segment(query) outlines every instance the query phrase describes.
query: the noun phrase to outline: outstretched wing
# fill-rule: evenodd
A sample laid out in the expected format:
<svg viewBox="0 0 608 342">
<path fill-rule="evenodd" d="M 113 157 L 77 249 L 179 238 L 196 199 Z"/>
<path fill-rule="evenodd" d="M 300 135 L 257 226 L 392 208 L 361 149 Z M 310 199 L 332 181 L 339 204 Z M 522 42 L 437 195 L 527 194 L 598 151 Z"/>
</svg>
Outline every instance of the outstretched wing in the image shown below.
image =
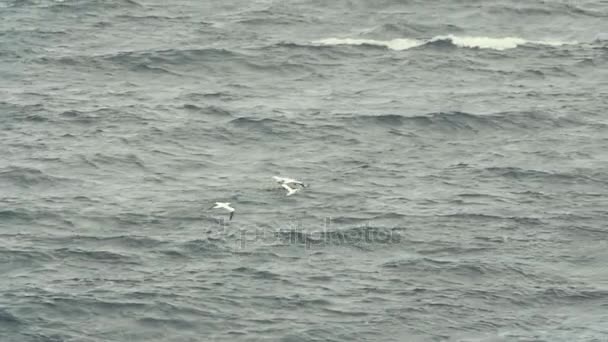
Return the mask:
<svg viewBox="0 0 608 342">
<path fill-rule="evenodd" d="M 284 184 L 283 188 L 287 189 L 288 193 L 285 195 L 290 196 L 292 195 L 298 191 L 298 189 L 289 187 L 288 185 Z"/>
</svg>

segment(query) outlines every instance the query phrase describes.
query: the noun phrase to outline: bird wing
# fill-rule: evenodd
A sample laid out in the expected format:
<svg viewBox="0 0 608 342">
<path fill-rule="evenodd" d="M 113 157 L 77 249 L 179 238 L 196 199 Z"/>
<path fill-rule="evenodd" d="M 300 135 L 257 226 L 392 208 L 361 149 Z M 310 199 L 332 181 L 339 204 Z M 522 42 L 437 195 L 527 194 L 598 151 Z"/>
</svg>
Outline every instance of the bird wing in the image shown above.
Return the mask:
<svg viewBox="0 0 608 342">
<path fill-rule="evenodd" d="M 305 185 L 304 183 L 295 179 L 289 178 L 284 178 L 283 177 L 282 182 L 286 184 L 298 185 L 304 187 Z"/>
<path fill-rule="evenodd" d="M 231 213 L 230 211 L 229 220 L 233 220 L 232 219 L 234 215 L 234 211 L 232 211 Z"/>
<path fill-rule="evenodd" d="M 272 177 L 279 183 L 284 183 L 288 182 L 289 179 L 284 177 L 274 176 Z"/>
<path fill-rule="evenodd" d="M 219 202 L 215 202 L 214 207 L 213 205 L 211 209 L 216 209 L 223 208 L 226 204 L 227 203 Z"/>
<path fill-rule="evenodd" d="M 282 186 L 288 191 L 287 196 L 291 196 L 293 194 L 297 192 L 297 189 L 292 188 L 287 185 L 288 184 L 283 184 Z"/>
</svg>

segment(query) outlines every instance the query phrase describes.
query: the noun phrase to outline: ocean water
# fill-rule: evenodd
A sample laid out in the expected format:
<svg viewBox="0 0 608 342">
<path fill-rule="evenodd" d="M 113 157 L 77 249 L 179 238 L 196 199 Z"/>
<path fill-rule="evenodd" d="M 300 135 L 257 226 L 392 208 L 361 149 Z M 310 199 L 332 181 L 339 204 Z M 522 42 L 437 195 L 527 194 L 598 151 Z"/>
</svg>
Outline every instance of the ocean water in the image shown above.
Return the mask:
<svg viewBox="0 0 608 342">
<path fill-rule="evenodd" d="M 117 0 L 0 0 L 0 342 L 213 341 L 608 341 L 608 2 L 602 0 L 494 1 L 384 0 L 252 0 L 203 1 Z M 274 174 L 297 178 L 310 185 L 291 197 L 271 179 Z M 237 209 L 231 222 L 225 212 L 208 209 L 216 201 L 230 202 Z"/>
</svg>

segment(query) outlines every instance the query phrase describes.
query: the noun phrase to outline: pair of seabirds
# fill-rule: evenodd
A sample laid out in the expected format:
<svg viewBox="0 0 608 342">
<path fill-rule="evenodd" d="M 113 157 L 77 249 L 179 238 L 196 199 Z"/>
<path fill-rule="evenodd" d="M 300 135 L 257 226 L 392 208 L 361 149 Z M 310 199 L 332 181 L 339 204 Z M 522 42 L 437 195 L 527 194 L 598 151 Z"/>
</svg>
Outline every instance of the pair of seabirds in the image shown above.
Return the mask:
<svg viewBox="0 0 608 342">
<path fill-rule="evenodd" d="M 284 188 L 287 192 L 286 196 L 290 196 L 294 194 L 306 186 L 303 182 L 290 178 L 275 176 L 273 176 L 273 179 Z M 221 209 L 225 210 L 229 212 L 229 220 L 232 220 L 233 216 L 234 216 L 235 208 L 231 207 L 229 202 L 217 202 L 209 209 Z"/>
</svg>

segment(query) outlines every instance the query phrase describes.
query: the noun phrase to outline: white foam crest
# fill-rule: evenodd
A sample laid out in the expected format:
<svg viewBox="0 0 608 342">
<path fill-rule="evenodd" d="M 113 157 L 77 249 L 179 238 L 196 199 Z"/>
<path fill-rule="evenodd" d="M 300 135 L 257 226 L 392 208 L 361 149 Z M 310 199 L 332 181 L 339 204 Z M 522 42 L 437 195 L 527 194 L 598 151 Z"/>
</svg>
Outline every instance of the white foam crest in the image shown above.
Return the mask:
<svg viewBox="0 0 608 342">
<path fill-rule="evenodd" d="M 384 41 L 381 40 L 365 39 L 337 38 L 329 38 L 312 42 L 320 45 L 365 45 L 382 46 L 388 48 L 392 50 L 406 50 L 418 46 L 423 45 L 426 41 L 422 41 L 413 39 L 396 39 Z"/>
<path fill-rule="evenodd" d="M 525 39 L 514 37 L 497 38 L 465 36 L 462 37 L 451 35 L 446 36 L 439 36 L 435 37 L 430 41 L 449 40 L 455 45 L 460 47 L 473 48 L 488 49 L 503 50 L 515 48 L 519 45 L 523 45 L 529 42 Z"/>
<path fill-rule="evenodd" d="M 457 36 L 449 35 L 437 36 L 427 40 L 411 39 L 407 38 L 388 40 L 361 39 L 345 38 L 329 38 L 315 41 L 314 44 L 323 45 L 369 45 L 386 47 L 392 50 L 405 50 L 423 45 L 430 42 L 448 40 L 458 47 L 501 50 L 512 49 L 524 44 L 532 44 L 554 46 L 558 46 L 570 44 L 578 44 L 575 42 L 548 41 L 532 41 L 517 37 L 507 37 L 499 38 L 466 36 Z"/>
<path fill-rule="evenodd" d="M 510 37 L 496 38 L 486 37 L 460 36 L 449 35 L 445 36 L 439 36 L 435 37 L 430 41 L 444 40 L 448 39 L 455 45 L 461 47 L 486 49 L 503 50 L 516 48 L 521 45 L 530 44 L 554 46 L 559 46 L 571 44 L 578 44 L 575 42 L 549 41 L 540 41 L 528 40 L 517 37 Z"/>
</svg>

